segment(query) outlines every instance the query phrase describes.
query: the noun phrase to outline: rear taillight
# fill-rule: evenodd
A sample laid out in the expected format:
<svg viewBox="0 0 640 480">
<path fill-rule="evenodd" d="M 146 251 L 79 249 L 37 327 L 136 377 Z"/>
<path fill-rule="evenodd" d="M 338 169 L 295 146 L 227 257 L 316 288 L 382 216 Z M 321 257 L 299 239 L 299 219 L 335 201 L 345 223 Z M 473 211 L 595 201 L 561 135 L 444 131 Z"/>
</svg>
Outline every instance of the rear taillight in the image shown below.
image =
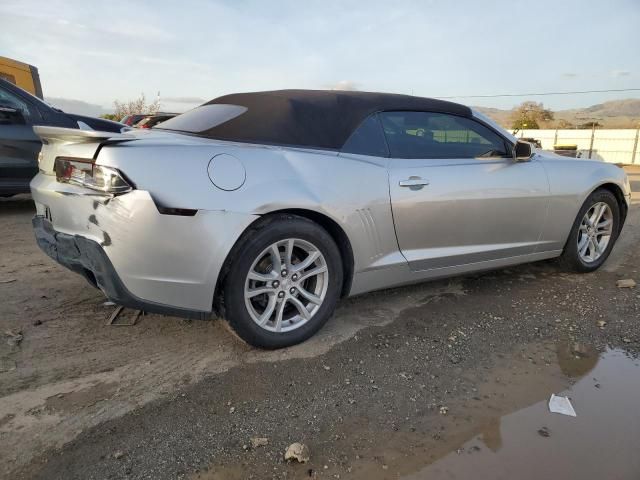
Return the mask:
<svg viewBox="0 0 640 480">
<path fill-rule="evenodd" d="M 68 157 L 57 157 L 55 160 L 55 169 L 56 177 L 58 182 L 80 185 L 95 190 L 114 195 L 130 192 L 133 188 L 126 180 L 118 170 L 113 168 L 95 164 L 93 160 Z"/>
</svg>

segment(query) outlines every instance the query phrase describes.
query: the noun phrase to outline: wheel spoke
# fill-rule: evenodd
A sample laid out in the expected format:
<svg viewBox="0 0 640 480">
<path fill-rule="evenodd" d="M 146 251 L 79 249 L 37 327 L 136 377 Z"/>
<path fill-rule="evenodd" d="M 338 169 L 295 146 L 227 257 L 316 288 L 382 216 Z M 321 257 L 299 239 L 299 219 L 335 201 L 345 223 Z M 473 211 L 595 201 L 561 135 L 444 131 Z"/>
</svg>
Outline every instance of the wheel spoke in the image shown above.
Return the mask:
<svg viewBox="0 0 640 480">
<path fill-rule="evenodd" d="M 283 318 L 284 309 L 286 305 L 287 301 L 286 299 L 279 302 L 277 308 L 275 322 L 275 331 L 277 332 L 281 331 Z"/>
<path fill-rule="evenodd" d="M 280 252 L 277 244 L 273 244 L 270 249 L 270 254 L 272 259 L 273 271 L 277 272 L 278 274 L 282 269 L 282 265 L 281 261 Z"/>
<path fill-rule="evenodd" d="M 245 298 L 252 298 L 258 295 L 264 294 L 275 295 L 275 289 L 269 286 L 266 286 L 257 288 L 253 289 L 250 289 L 245 291 Z"/>
<path fill-rule="evenodd" d="M 300 294 L 310 302 L 316 305 L 320 305 L 322 303 L 322 299 L 318 296 L 313 294 L 305 289 L 301 287 L 297 287 Z"/>
<path fill-rule="evenodd" d="M 309 252 L 309 255 L 301 262 L 293 266 L 292 271 L 299 272 L 307 268 L 313 264 L 320 256 L 320 252 L 316 250 L 312 252 Z"/>
<path fill-rule="evenodd" d="M 298 299 L 294 297 L 290 297 L 289 300 L 296 308 L 300 314 L 304 319 L 308 319 L 310 318 L 310 314 L 309 312 L 299 299 Z"/>
<path fill-rule="evenodd" d="M 292 260 L 294 244 L 295 243 L 294 239 L 288 239 L 285 251 L 285 260 L 286 268 L 290 270 L 291 270 L 292 264 Z"/>
<path fill-rule="evenodd" d="M 578 249 L 581 256 L 585 256 L 586 255 L 586 251 L 589 245 L 589 237 L 585 235 L 584 235 L 580 241 L 578 245 Z"/>
<path fill-rule="evenodd" d="M 596 230 L 596 234 L 601 235 L 607 234 L 607 235 L 611 233 L 612 227 L 612 221 L 610 220 L 605 220 L 597 225 Z"/>
<path fill-rule="evenodd" d="M 299 283 L 306 279 L 319 274 L 327 271 L 327 267 L 325 265 L 321 265 L 300 275 L 299 279 Z"/>
<path fill-rule="evenodd" d="M 589 246 L 589 256 L 591 260 L 595 260 L 596 256 L 596 242 L 591 238 L 590 237 L 588 242 Z"/>
<path fill-rule="evenodd" d="M 596 209 L 595 215 L 595 219 L 593 223 L 593 225 L 597 225 L 600 221 L 602 217 L 602 216 L 606 210 L 608 208 L 606 204 L 602 203 L 601 202 Z"/>
<path fill-rule="evenodd" d="M 249 272 L 248 277 L 249 280 L 253 280 L 263 282 L 269 282 L 274 280 L 277 278 L 277 274 L 275 270 L 269 273 L 261 273 L 254 270 L 253 270 Z"/>
<path fill-rule="evenodd" d="M 602 249 L 600 243 L 595 239 L 593 239 L 592 242 L 594 246 L 595 252 L 595 253 L 598 257 L 602 253 Z"/>
<path fill-rule="evenodd" d="M 274 311 L 277 303 L 277 299 L 276 295 L 271 295 L 269 298 L 268 303 L 265 309 L 258 319 L 258 325 L 262 326 L 267 323 Z"/>
<path fill-rule="evenodd" d="M 597 204 L 592 207 L 592 211 L 590 216 L 588 217 L 589 225 L 592 226 L 595 224 L 597 218 L 599 213 L 600 206 L 601 205 Z"/>
</svg>

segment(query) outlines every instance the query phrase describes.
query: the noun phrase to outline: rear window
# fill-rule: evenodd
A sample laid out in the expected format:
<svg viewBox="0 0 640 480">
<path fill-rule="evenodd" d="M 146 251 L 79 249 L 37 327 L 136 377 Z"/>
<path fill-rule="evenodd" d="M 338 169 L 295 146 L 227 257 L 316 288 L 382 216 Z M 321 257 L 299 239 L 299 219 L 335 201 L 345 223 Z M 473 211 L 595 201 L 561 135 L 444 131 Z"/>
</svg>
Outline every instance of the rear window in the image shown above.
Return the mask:
<svg viewBox="0 0 640 480">
<path fill-rule="evenodd" d="M 352 153 L 373 156 L 387 157 L 389 154 L 383 131 L 379 120 L 376 114 L 368 117 L 352 134 L 343 147 L 341 151 L 345 153 Z"/>
<path fill-rule="evenodd" d="M 210 104 L 197 107 L 189 111 L 163 122 L 157 129 L 171 130 L 199 134 L 218 126 L 235 118 L 246 112 L 247 108 L 242 106 L 227 104 Z"/>
</svg>

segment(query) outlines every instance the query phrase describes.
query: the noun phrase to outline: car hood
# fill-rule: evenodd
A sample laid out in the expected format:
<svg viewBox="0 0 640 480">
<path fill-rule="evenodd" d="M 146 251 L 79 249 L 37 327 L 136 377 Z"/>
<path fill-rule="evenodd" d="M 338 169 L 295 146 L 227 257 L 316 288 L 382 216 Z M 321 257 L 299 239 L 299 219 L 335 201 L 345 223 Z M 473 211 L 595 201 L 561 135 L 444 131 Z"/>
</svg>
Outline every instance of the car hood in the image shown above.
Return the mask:
<svg viewBox="0 0 640 480">
<path fill-rule="evenodd" d="M 591 159 L 584 157 L 573 157 L 569 156 L 561 155 L 557 153 L 552 150 L 533 148 L 534 153 L 538 154 L 546 159 L 553 160 L 563 160 L 584 161 L 606 163 L 601 160 Z"/>
</svg>

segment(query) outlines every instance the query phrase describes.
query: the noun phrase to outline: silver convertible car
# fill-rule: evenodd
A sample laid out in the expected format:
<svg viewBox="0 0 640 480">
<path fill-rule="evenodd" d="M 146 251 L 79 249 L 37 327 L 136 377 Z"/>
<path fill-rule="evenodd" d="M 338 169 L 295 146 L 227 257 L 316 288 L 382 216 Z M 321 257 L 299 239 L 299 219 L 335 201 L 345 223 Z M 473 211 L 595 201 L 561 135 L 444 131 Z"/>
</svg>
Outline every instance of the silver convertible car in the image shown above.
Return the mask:
<svg viewBox="0 0 640 480">
<path fill-rule="evenodd" d="M 296 344 L 315 334 L 330 317 L 341 297 L 404 284 L 557 257 L 565 267 L 580 272 L 594 271 L 606 260 L 623 226 L 630 200 L 630 185 L 622 168 L 597 161 L 567 158 L 531 149 L 478 112 L 459 104 L 411 96 L 358 92 L 288 90 L 227 95 L 213 100 L 148 131 L 114 133 L 35 126 L 44 144 L 39 159 L 39 173 L 30 184 L 37 209 L 33 224 L 39 246 L 57 262 L 80 274 L 117 304 L 153 312 L 199 318 L 217 314 L 227 320 L 241 338 L 257 347 L 276 348 Z"/>
</svg>

